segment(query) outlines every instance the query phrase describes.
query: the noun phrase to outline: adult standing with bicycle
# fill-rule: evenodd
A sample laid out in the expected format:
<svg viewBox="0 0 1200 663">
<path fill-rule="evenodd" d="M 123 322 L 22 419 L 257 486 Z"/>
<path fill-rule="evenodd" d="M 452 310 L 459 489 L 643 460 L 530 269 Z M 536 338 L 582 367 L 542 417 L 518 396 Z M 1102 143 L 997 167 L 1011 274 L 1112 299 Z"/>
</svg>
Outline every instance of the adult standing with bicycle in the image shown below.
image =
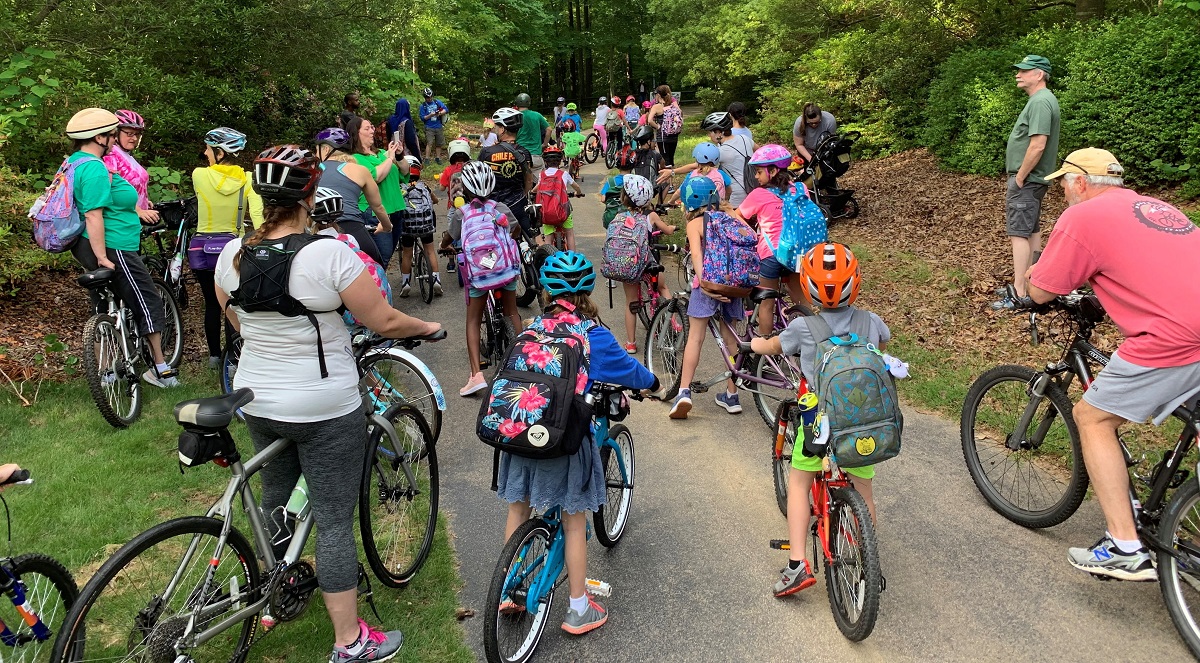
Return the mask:
<svg viewBox="0 0 1200 663">
<path fill-rule="evenodd" d="M 141 377 L 149 383 L 166 388 L 179 386 L 177 371 L 166 362 L 162 349 L 161 332 L 165 325 L 163 302 L 138 252 L 141 245 L 141 221 L 137 211 L 138 193 L 122 176 L 109 172 L 101 160 L 116 143 L 121 120 L 113 113 L 101 108 L 87 108 L 76 113 L 66 125 L 66 135 L 74 141 L 74 153 L 67 158 L 68 163 L 83 161 L 75 170 L 73 195 L 76 208 L 86 221 L 83 235 L 71 248 L 72 255 L 88 271 L 104 268 L 115 270 L 116 276 L 112 283 L 114 291 L 134 312 L 141 334 L 147 339 L 154 364 Z M 97 293 L 90 290 L 93 307 L 101 305 Z"/>
<path fill-rule="evenodd" d="M 238 297 L 227 310 L 244 343 L 234 386 L 254 389 L 254 400 L 244 406 L 247 426 L 258 452 L 282 436 L 295 444 L 262 469 L 264 507 L 269 514 L 285 503 L 303 471 L 317 525 L 317 575 L 335 635 L 331 662 L 385 661 L 397 652 L 404 641 L 400 631 L 381 632 L 357 617 L 358 566 L 353 517 L 368 440 L 350 337 L 336 309 L 343 305 L 365 326 L 383 335 L 395 338 L 435 333 L 441 326 L 412 318 L 388 306 L 361 261 L 347 245 L 339 241 L 304 240 L 320 173 L 318 158 L 296 145 L 268 148 L 255 159 L 253 187 L 265 202 L 264 222 L 251 237 L 230 242 L 221 253 L 216 274 L 219 300 L 226 305 L 232 292 Z M 270 290 L 254 247 L 275 245 L 285 252 L 296 245 L 287 265 L 288 280 L 281 295 L 297 299 L 309 315 L 287 316 L 273 310 L 245 311 L 250 295 Z"/>
<path fill-rule="evenodd" d="M 116 143 L 102 159 L 110 171 L 120 175 L 135 188 L 138 194 L 137 213 L 143 224 L 152 224 L 158 222 L 159 214 L 154 208 L 148 197 L 149 173 L 133 156 L 132 152 L 140 145 L 145 128 L 145 120 L 141 115 L 131 110 L 122 109 L 115 112 L 120 121 Z"/>
<path fill-rule="evenodd" d="M 1091 548 L 1070 548 L 1067 556 L 1072 565 L 1091 574 L 1126 580 L 1155 580 L 1157 576 L 1148 550 L 1140 543 L 1131 506 L 1126 462 L 1117 437 L 1117 429 L 1126 422 L 1164 421 L 1179 405 L 1194 401 L 1200 393 L 1200 310 L 1193 303 L 1200 300 L 1200 282 L 1191 277 L 1179 278 L 1181 266 L 1200 264 L 1200 232 L 1181 211 L 1166 203 L 1124 188 L 1123 167 L 1111 153 L 1093 147 L 1072 152 L 1046 180 L 1060 179 L 1069 206 L 1057 222 L 1040 260 L 1023 275 L 1029 282 L 1029 300 L 1016 300 L 1023 306 L 1047 303 L 1087 282 L 1125 338 L 1073 410 L 1084 461 L 1106 521 L 1107 533 Z"/>
<path fill-rule="evenodd" d="M 263 221 L 263 201 L 252 188 L 250 175 L 241 166 L 228 162 L 243 150 L 247 141 L 244 133 L 225 127 L 211 129 L 204 137 L 206 166 L 194 169 L 192 179 L 197 201 L 197 227 L 187 249 L 188 265 L 204 297 L 204 328 L 209 357 L 209 368 L 219 368 L 222 346 L 223 310 L 217 299 L 214 278 L 217 259 L 226 244 L 244 233 L 244 220 L 248 216 L 254 228 L 260 227 Z M 232 328 L 225 322 L 225 344 L 232 338 Z"/>
</svg>

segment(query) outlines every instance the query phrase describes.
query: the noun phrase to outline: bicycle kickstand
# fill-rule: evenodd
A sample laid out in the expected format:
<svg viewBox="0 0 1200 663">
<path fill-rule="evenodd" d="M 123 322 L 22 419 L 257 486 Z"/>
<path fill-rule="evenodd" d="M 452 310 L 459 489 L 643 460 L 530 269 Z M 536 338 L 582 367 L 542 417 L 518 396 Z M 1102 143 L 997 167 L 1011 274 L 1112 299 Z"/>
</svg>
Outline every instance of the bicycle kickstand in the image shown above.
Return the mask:
<svg viewBox="0 0 1200 663">
<path fill-rule="evenodd" d="M 373 599 L 373 590 L 369 576 L 366 571 L 361 562 L 358 564 L 358 596 L 364 597 L 378 622 L 383 621 L 378 612 Z"/>
</svg>

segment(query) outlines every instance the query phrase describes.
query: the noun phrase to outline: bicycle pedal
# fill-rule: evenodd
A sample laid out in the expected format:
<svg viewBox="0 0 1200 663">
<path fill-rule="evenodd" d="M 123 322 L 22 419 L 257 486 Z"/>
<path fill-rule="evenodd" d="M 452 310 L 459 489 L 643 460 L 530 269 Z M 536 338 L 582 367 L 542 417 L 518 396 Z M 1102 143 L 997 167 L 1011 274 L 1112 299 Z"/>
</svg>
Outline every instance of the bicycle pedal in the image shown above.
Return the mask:
<svg viewBox="0 0 1200 663">
<path fill-rule="evenodd" d="M 689 386 L 690 391 L 694 394 L 700 394 L 705 393 L 709 390 L 709 386 L 703 382 L 695 381 L 697 382 L 692 382 Z"/>
<path fill-rule="evenodd" d="M 772 539 L 769 544 L 771 548 L 779 550 L 791 550 L 790 541 L 787 539 Z"/>
</svg>

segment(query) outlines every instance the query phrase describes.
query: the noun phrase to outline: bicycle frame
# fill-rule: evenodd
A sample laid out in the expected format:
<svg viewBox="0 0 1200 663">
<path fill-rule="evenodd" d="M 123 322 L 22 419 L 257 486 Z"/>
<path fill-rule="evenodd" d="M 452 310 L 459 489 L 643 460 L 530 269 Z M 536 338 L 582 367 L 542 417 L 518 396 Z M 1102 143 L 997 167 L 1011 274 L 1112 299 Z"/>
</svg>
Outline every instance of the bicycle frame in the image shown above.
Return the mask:
<svg viewBox="0 0 1200 663">
<path fill-rule="evenodd" d="M 105 301 L 104 305 L 106 314 L 114 320 L 114 324 L 120 337 L 120 351 L 127 366 L 133 366 L 141 354 L 143 341 L 135 323 L 131 323 L 130 319 L 132 312 L 126 308 L 123 302 L 117 298 L 114 292 L 106 286 L 100 290 L 100 295 Z M 136 375 L 136 371 L 131 372 Z"/>
<path fill-rule="evenodd" d="M 830 508 L 832 500 L 830 490 L 852 487 L 852 483 L 846 473 L 831 462 L 829 458 L 825 457 L 822 464 L 822 471 L 814 478 L 811 488 L 811 512 L 817 535 L 811 543 L 815 554 L 818 543 L 826 560 L 833 561 L 834 555 L 830 548 Z"/>
<path fill-rule="evenodd" d="M 735 358 L 731 361 L 728 347 L 722 334 L 720 325 L 724 325 L 731 335 L 740 341 L 748 341 L 752 335 L 748 332 L 744 335 L 738 333 L 727 320 L 716 321 L 716 315 L 708 319 L 708 330 L 715 338 L 721 352 L 727 370 L 717 376 L 701 384 L 707 389 L 727 379 L 741 380 L 745 389 L 752 393 L 760 393 L 750 384 L 791 390 L 793 385 L 784 381 L 758 377 L 742 369 L 750 354 L 734 353 Z M 768 362 L 778 375 L 784 375 L 780 362 L 787 363 L 793 374 L 800 374 L 799 368 L 789 357 L 781 356 L 763 355 L 764 359 Z M 785 320 L 784 309 L 780 300 L 776 299 L 776 320 Z"/>
</svg>

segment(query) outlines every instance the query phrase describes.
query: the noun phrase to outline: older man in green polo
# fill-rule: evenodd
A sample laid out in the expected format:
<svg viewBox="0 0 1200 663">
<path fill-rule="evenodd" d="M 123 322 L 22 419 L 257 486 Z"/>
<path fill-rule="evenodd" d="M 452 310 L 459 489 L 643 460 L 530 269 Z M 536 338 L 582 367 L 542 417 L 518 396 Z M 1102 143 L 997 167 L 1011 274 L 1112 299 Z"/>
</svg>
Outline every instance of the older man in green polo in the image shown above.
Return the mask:
<svg viewBox="0 0 1200 663">
<path fill-rule="evenodd" d="M 1041 247 L 1040 219 L 1041 205 L 1048 186 L 1046 176 L 1056 169 L 1060 124 L 1060 114 L 1057 99 L 1047 87 L 1051 76 L 1051 63 L 1040 55 L 1028 55 L 1014 65 L 1016 85 L 1029 96 L 1008 138 L 1005 160 L 1008 176 L 1006 194 L 1006 233 L 1011 240 L 1014 272 L 1014 289 L 1019 300 L 1023 300 L 1028 296 L 1025 275 Z M 1017 303 L 1006 296 L 992 305 L 996 310 L 1011 309 Z"/>
</svg>

